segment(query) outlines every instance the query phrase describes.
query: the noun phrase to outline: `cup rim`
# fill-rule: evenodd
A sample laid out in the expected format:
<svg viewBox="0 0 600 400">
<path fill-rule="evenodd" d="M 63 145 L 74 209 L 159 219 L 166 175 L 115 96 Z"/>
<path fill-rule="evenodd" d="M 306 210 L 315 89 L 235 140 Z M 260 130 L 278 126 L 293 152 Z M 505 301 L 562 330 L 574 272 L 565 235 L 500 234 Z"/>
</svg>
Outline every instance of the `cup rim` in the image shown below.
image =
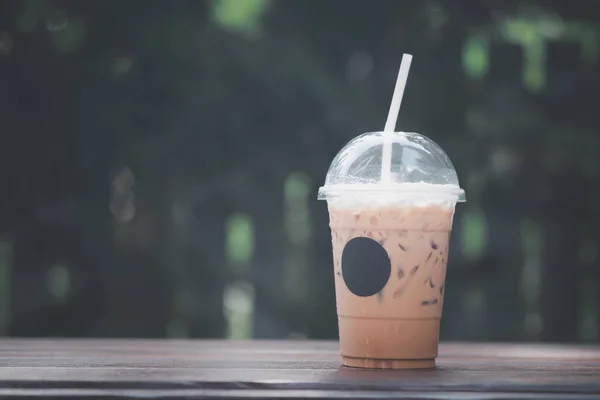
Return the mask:
<svg viewBox="0 0 600 400">
<path fill-rule="evenodd" d="M 424 200 L 445 200 L 459 202 L 466 202 L 466 198 L 465 191 L 456 185 L 439 185 L 421 186 L 417 185 L 411 186 L 405 183 L 397 184 L 387 184 L 372 183 L 368 184 L 343 184 L 325 185 L 319 188 L 318 193 L 318 200 L 332 200 L 345 197 L 374 198 L 381 199 L 383 195 L 392 199 L 405 200 L 409 200 L 413 199 L 417 201 Z"/>
</svg>

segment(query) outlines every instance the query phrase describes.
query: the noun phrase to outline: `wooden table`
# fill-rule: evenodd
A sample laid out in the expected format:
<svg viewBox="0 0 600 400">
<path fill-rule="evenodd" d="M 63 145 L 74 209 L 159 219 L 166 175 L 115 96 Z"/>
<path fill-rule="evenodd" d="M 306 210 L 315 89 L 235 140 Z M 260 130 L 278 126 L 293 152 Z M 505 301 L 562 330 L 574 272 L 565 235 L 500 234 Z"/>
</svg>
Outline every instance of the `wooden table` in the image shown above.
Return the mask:
<svg viewBox="0 0 600 400">
<path fill-rule="evenodd" d="M 0 398 L 33 397 L 72 398 L 76 397 L 129 398 L 153 397 L 172 398 L 366 398 L 473 399 L 600 399 L 600 347 L 528 345 L 442 344 L 437 369 L 416 371 L 380 371 L 340 368 L 337 342 L 294 341 L 264 341 L 242 342 L 209 341 L 113 340 L 0 340 Z"/>
</svg>

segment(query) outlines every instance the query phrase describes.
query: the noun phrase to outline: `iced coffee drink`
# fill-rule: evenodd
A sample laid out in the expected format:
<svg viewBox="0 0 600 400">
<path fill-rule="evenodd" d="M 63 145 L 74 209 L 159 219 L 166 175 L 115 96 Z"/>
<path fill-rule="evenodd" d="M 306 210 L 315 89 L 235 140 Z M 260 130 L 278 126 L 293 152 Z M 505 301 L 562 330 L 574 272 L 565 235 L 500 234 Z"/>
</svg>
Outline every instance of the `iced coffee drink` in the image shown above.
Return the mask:
<svg viewBox="0 0 600 400">
<path fill-rule="evenodd" d="M 372 368 L 432 367 L 437 354 L 439 325 L 442 312 L 449 239 L 454 209 L 433 206 L 419 207 L 404 206 L 357 210 L 330 207 L 330 222 L 331 226 L 341 353 L 344 365 Z"/>
<path fill-rule="evenodd" d="M 414 133 L 394 132 L 392 138 L 392 182 L 382 183 L 380 178 L 381 162 L 382 133 L 369 133 L 356 138 L 340 151 L 332 163 L 319 196 L 328 202 L 332 240 L 336 296 L 342 363 L 347 366 L 365 368 L 428 368 L 434 366 L 438 350 L 440 320 L 442 313 L 450 235 L 456 202 L 464 201 L 464 195 L 451 162 L 439 146 L 424 136 Z"/>
</svg>

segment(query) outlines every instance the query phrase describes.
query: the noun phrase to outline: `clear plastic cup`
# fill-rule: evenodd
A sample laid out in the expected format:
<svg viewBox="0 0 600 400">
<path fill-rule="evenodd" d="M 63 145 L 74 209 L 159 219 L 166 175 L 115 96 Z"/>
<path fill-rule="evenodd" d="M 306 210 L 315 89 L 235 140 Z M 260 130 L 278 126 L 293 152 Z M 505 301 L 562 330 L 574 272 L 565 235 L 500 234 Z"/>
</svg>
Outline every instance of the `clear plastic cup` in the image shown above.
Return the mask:
<svg viewBox="0 0 600 400">
<path fill-rule="evenodd" d="M 349 142 L 337 155 L 331 163 L 324 186 L 319 189 L 319 198 L 328 202 L 333 250 L 336 298 L 339 327 L 340 349 L 343 365 L 364 368 L 428 368 L 434 366 L 438 351 L 440 318 L 442 313 L 449 242 L 456 202 L 465 202 L 465 193 L 460 187 L 455 169 L 445 152 L 430 139 L 417 133 L 395 132 L 375 132 L 362 134 Z M 391 143 L 391 167 L 389 180 L 381 182 L 382 149 L 384 142 Z"/>
</svg>

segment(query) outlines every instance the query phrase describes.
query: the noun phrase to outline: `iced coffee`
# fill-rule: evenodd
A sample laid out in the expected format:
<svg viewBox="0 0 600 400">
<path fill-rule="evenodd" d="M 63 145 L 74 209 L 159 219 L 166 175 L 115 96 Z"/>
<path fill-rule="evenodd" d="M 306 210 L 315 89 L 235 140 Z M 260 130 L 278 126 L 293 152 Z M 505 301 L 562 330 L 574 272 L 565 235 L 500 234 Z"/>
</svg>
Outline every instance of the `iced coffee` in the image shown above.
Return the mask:
<svg viewBox="0 0 600 400">
<path fill-rule="evenodd" d="M 454 168 L 444 152 L 430 139 L 415 133 L 394 132 L 392 138 L 392 182 L 383 185 L 380 180 L 382 133 L 371 133 L 360 136 L 349 143 L 333 161 L 319 196 L 328 202 L 332 240 L 336 296 L 342 363 L 347 366 L 365 368 L 428 368 L 434 366 L 438 350 L 440 320 L 442 313 L 450 235 L 456 202 L 464 201 L 464 192 L 460 189 Z"/>
<path fill-rule="evenodd" d="M 437 354 L 439 325 L 442 312 L 450 229 L 452 224 L 453 209 L 432 206 L 426 207 L 391 207 L 369 210 L 336 209 L 333 205 L 330 209 L 330 222 L 331 226 L 341 353 L 344 365 L 373 368 L 432 367 Z"/>
</svg>

